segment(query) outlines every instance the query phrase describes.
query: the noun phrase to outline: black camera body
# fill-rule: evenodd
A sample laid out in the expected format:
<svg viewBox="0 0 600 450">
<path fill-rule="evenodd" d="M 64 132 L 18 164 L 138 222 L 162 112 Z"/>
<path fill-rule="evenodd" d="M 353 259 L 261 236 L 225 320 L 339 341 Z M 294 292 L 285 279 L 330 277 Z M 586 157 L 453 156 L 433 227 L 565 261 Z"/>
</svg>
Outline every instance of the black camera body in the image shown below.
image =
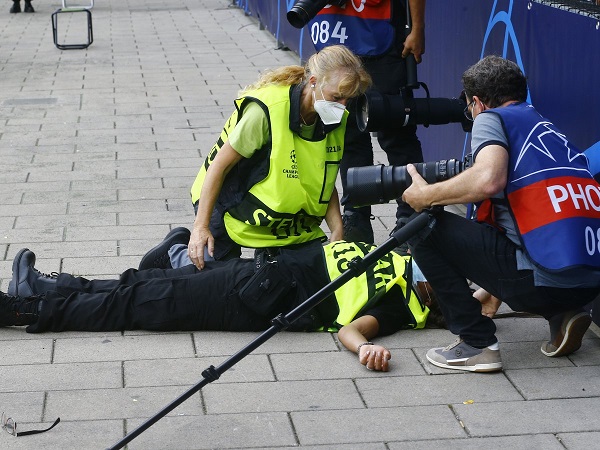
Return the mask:
<svg viewBox="0 0 600 450">
<path fill-rule="evenodd" d="M 318 13 L 322 9 L 332 1 L 329 0 L 300 0 L 294 4 L 286 16 L 290 24 L 296 28 L 301 29 L 313 19 Z"/>
<path fill-rule="evenodd" d="M 412 180 L 405 166 L 396 166 L 374 165 L 376 166 L 354 167 L 349 169 L 347 173 L 347 203 L 356 206 L 361 206 L 385 203 L 401 197 L 403 192 L 411 185 Z M 414 165 L 419 174 L 430 184 L 446 180 L 455 176 L 470 166 L 470 158 L 462 162 L 454 159 L 422 163 L 415 163 Z"/>
</svg>

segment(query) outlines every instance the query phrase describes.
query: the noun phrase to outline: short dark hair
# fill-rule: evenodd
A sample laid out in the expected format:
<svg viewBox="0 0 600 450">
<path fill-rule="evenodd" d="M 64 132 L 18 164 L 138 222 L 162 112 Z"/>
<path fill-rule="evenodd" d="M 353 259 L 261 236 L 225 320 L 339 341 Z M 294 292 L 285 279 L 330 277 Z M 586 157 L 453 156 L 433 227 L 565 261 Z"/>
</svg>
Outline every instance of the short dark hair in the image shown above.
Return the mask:
<svg viewBox="0 0 600 450">
<path fill-rule="evenodd" d="M 508 101 L 525 101 L 527 98 L 527 79 L 517 64 L 509 60 L 493 55 L 485 57 L 467 69 L 462 76 L 462 81 L 465 92 L 471 98 L 475 95 L 479 97 L 486 105 L 493 108 L 499 106 Z"/>
</svg>

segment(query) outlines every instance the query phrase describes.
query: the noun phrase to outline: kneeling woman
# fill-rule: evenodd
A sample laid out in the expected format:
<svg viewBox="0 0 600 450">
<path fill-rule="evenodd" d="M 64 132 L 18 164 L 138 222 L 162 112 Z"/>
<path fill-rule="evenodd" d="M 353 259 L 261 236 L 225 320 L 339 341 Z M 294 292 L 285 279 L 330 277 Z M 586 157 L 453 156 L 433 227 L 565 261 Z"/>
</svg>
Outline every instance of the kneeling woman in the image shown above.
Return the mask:
<svg viewBox="0 0 600 450">
<path fill-rule="evenodd" d="M 340 241 L 324 246 L 318 243 L 278 249 L 276 255 L 262 254 L 260 258 L 208 262 L 202 272 L 192 265 L 176 269 L 127 270 L 116 280 L 89 280 L 64 273 L 50 278 L 35 269 L 35 254 L 27 249 L 20 250 L 13 263 L 13 278 L 9 285 L 8 295 L 0 293 L 0 326 L 27 326 L 26 331 L 30 333 L 70 331 L 117 331 L 141 329 L 156 331 L 211 330 L 226 331 L 259 331 L 267 329 L 276 314 L 289 311 L 304 301 L 344 271 L 351 258 L 364 256 L 373 246 Z M 404 328 L 424 328 L 430 309 L 409 289 L 404 275 L 408 260 L 391 252 L 359 277 L 350 280 L 330 297 L 292 324 L 291 331 L 339 331 L 338 337 L 345 347 L 358 354 L 361 363 L 369 369 L 387 371 L 391 352 L 382 346 L 369 343 L 372 338 L 393 333 Z"/>
</svg>

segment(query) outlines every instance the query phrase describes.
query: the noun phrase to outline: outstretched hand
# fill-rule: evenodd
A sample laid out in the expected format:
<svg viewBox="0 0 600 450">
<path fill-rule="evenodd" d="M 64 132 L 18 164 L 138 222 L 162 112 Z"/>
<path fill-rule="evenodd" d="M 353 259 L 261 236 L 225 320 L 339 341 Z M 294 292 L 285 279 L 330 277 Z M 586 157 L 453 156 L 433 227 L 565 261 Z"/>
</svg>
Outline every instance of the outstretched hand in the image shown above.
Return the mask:
<svg viewBox="0 0 600 450">
<path fill-rule="evenodd" d="M 363 345 L 359 351 L 359 360 L 361 364 L 365 365 L 367 369 L 371 370 L 388 372 L 388 362 L 391 358 L 391 354 L 389 350 L 380 345 Z"/>
</svg>

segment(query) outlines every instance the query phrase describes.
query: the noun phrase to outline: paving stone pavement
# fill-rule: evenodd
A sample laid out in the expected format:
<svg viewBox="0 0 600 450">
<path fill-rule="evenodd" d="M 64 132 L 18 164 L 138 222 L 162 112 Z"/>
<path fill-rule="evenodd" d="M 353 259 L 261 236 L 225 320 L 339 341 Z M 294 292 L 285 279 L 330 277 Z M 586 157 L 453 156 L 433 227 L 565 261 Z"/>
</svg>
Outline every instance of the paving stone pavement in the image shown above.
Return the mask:
<svg viewBox="0 0 600 450">
<path fill-rule="evenodd" d="M 0 17 L 0 289 L 7 291 L 13 257 L 20 248 L 29 247 L 38 255 L 37 267 L 44 272 L 63 271 L 89 277 L 110 278 L 139 263 L 140 257 L 174 226 L 190 226 L 194 218 L 188 191 L 200 164 L 232 109 L 232 98 L 264 68 L 299 63 L 297 55 L 277 48 L 273 37 L 228 0 L 98 0 L 92 11 L 94 42 L 88 49 L 60 51 L 53 45 L 50 15 L 61 3 L 35 1 L 36 14 L 8 14 L 9 2 L 5 2 Z M 546 323 L 540 318 L 505 318 L 497 320 L 505 370 L 495 374 L 463 374 L 432 367 L 423 359 L 427 348 L 448 344 L 454 338 L 445 330 L 403 331 L 377 341 L 392 349 L 391 371 L 385 374 L 366 371 L 338 342 L 335 334 L 280 333 L 212 383 L 201 390 L 129 444 L 129 449 L 189 449 L 282 448 L 394 450 L 405 449 L 600 449 L 600 390 L 598 386 L 600 343 L 596 335 L 588 331 L 581 350 L 567 358 L 545 358 L 538 347 L 548 336 Z M 100 449 L 109 447 L 200 380 L 202 369 L 219 364 L 257 336 L 253 333 L 155 333 L 145 332 L 26 334 L 22 328 L 2 328 L 0 334 L 0 409 L 16 419 L 21 430 L 47 425 L 60 415 L 61 423 L 49 433 L 17 438 L 0 432 L 0 449 Z M 85 42 L 84 15 L 61 14 L 58 35 L 71 42 Z M 376 242 L 384 242 L 394 223 L 394 205 L 374 206 Z M 378 150 L 377 161 L 387 162 Z"/>
</svg>

